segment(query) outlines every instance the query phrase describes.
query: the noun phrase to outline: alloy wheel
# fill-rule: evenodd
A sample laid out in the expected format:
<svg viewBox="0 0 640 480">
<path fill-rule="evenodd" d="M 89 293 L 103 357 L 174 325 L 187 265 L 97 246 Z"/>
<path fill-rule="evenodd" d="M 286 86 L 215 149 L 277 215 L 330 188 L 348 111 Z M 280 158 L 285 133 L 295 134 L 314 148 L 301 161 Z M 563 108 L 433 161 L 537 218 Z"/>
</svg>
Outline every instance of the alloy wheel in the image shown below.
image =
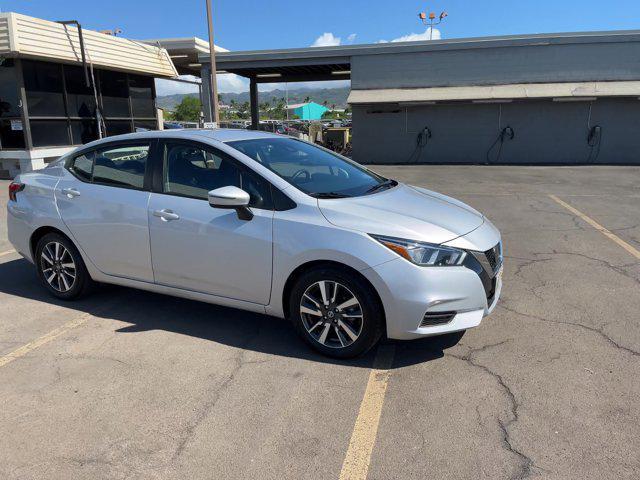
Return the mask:
<svg viewBox="0 0 640 480">
<path fill-rule="evenodd" d="M 364 319 L 362 306 L 355 295 L 345 286 L 338 282 L 329 280 L 322 280 L 312 284 L 307 288 L 302 296 L 300 304 L 300 314 L 305 328 L 312 338 L 323 346 L 334 348 L 344 348 L 349 346 L 357 340 L 362 332 Z"/>
<path fill-rule="evenodd" d="M 76 265 L 70 252 L 61 242 L 53 241 L 46 244 L 42 249 L 40 260 L 42 272 L 47 283 L 55 290 L 62 293 L 67 292 L 72 289 L 75 283 L 77 274 Z"/>
</svg>

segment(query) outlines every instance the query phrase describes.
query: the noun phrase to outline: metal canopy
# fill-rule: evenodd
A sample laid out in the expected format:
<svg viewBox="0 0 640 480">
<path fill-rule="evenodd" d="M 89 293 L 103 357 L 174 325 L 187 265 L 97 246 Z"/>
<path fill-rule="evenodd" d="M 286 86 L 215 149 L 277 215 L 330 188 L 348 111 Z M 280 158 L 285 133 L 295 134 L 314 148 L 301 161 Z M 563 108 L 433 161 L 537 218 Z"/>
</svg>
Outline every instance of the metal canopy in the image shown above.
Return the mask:
<svg viewBox="0 0 640 480">
<path fill-rule="evenodd" d="M 270 67 L 266 66 L 262 67 L 255 66 L 252 68 L 228 68 L 223 71 L 246 77 L 255 77 L 258 83 L 289 82 L 329 80 L 341 80 L 350 79 L 350 63 L 333 63 L 335 64 L 317 65 L 296 65 L 278 66 Z"/>
<path fill-rule="evenodd" d="M 541 45 L 558 45 L 617 42 L 626 40 L 639 41 L 640 31 L 628 31 L 600 32 L 581 32 L 465 38 L 414 42 L 402 42 L 336 46 L 230 52 L 216 53 L 216 65 L 219 73 L 233 73 L 250 78 L 255 78 L 258 83 L 286 81 L 295 81 L 349 79 L 350 73 L 339 75 L 331 74 L 337 71 L 350 71 L 353 57 L 376 55 L 482 49 L 516 46 Z M 209 53 L 203 53 L 197 56 L 201 64 L 209 64 Z M 272 74 L 271 78 L 263 76 Z"/>
</svg>

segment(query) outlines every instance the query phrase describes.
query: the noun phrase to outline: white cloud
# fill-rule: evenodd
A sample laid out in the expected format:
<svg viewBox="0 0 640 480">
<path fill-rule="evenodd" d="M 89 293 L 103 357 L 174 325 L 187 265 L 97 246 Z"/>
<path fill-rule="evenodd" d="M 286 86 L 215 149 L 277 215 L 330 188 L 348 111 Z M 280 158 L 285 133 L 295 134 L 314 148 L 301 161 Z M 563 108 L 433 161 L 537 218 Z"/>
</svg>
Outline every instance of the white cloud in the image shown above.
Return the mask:
<svg viewBox="0 0 640 480">
<path fill-rule="evenodd" d="M 198 93 L 198 88 L 196 85 L 184 83 L 176 81 L 164 79 L 156 79 L 156 90 L 157 96 L 163 96 L 177 94 Z M 197 77 L 190 75 L 183 75 L 178 78 L 193 81 L 200 81 Z"/>
<path fill-rule="evenodd" d="M 441 39 L 441 33 L 439 29 L 434 28 L 432 35 L 430 39 L 430 32 L 431 28 L 427 28 L 424 33 L 413 33 L 396 38 L 390 41 L 393 42 L 405 42 L 418 41 L 433 40 L 437 40 Z M 388 43 L 388 40 L 381 40 L 377 43 Z"/>
<path fill-rule="evenodd" d="M 357 36 L 357 34 L 356 33 L 352 33 L 347 37 L 347 41 L 350 43 L 353 43 L 355 40 Z"/>
<path fill-rule="evenodd" d="M 341 37 L 336 37 L 330 32 L 325 32 L 317 38 L 311 46 L 314 47 L 333 46 L 337 46 L 341 44 Z"/>
<path fill-rule="evenodd" d="M 244 92 L 249 90 L 249 80 L 246 78 L 238 75 L 232 74 L 217 74 L 217 80 L 218 92 L 223 93 L 239 93 Z"/>
<path fill-rule="evenodd" d="M 217 81 L 218 91 L 221 93 L 239 93 L 248 91 L 249 87 L 249 81 L 243 77 L 233 74 L 217 74 Z M 163 96 L 177 94 L 199 93 L 196 85 L 165 79 L 156 79 L 156 91 L 158 96 Z M 178 78 L 193 81 L 199 81 L 199 78 L 191 75 L 183 75 Z"/>
</svg>

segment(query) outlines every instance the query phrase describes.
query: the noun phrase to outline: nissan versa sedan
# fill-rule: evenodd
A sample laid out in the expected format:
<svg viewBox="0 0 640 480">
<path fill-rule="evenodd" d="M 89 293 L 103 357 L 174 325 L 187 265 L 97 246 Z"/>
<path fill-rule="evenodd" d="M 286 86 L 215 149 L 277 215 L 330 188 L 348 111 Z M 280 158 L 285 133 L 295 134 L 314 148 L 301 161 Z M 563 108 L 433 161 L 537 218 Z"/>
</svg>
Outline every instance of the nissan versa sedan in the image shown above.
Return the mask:
<svg viewBox="0 0 640 480">
<path fill-rule="evenodd" d="M 348 159 L 301 140 L 256 131 L 218 130 L 151 131 L 107 138 L 85 145 L 41 170 L 20 175 L 9 185 L 8 237 L 18 252 L 35 265 L 41 283 L 53 296 L 70 301 L 86 294 L 96 282 L 117 284 L 287 318 L 309 345 L 326 355 L 345 358 L 363 354 L 384 336 L 401 340 L 448 334 L 453 337 L 477 325 L 494 309 L 501 291 L 502 249 L 500 233 L 482 214 L 455 199 L 381 176 Z"/>
</svg>

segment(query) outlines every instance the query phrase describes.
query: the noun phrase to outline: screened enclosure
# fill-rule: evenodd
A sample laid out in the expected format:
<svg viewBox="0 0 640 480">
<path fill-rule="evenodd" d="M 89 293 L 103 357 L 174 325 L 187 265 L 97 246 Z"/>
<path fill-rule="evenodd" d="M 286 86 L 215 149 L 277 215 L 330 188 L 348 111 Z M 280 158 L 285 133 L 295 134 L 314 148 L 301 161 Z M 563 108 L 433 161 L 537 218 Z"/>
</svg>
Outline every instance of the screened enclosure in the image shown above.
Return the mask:
<svg viewBox="0 0 640 480">
<path fill-rule="evenodd" d="M 84 69 L 80 66 L 22 59 L 5 59 L 0 65 L 0 148 L 4 150 L 15 149 L 80 145 L 99 138 L 98 118 L 102 118 L 102 132 L 107 136 L 157 128 L 154 77 L 95 68 L 90 75 L 90 84 L 96 86 L 87 86 Z"/>
</svg>

